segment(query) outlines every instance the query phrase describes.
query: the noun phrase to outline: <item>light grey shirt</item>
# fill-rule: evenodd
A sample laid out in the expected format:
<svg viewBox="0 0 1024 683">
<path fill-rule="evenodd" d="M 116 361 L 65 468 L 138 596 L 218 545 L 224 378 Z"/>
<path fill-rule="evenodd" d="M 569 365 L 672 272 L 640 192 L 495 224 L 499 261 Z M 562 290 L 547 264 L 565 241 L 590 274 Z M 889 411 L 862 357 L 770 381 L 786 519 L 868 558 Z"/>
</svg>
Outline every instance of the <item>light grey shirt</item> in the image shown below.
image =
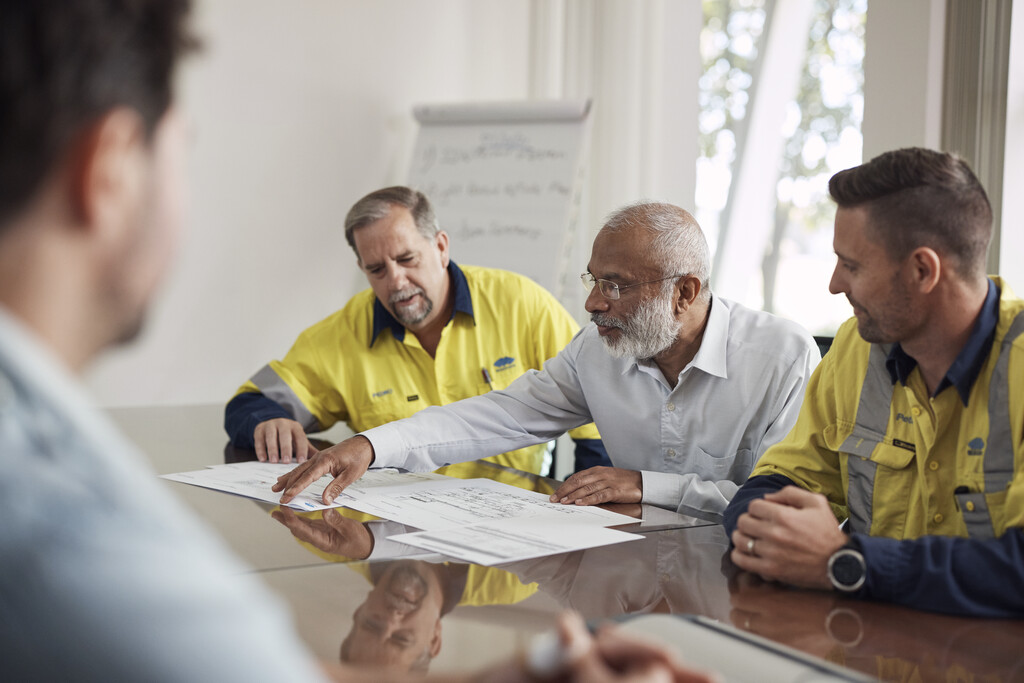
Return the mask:
<svg viewBox="0 0 1024 683">
<path fill-rule="evenodd" d="M 821 356 L 812 337 L 795 323 L 715 297 L 700 348 L 691 362 L 680 372 L 675 387 L 670 386 L 656 364 L 612 357 L 592 324 L 585 326 L 557 356 L 549 360 L 541 371 L 529 371 L 505 389 L 439 407 L 429 407 L 411 417 L 364 432 L 375 448 L 375 466 L 398 466 L 413 470 L 431 470 L 446 464 L 474 459 L 550 440 L 570 428 L 595 421 L 614 467 L 642 471 L 643 502 L 684 512 L 720 515 L 764 451 L 787 433 L 796 420 L 807 381 Z"/>
<path fill-rule="evenodd" d="M 143 681 L 320 680 L 324 676 L 294 633 L 294 628 L 282 607 L 167 491 L 134 450 L 89 402 L 77 381 L 13 318 L 0 309 L 0 639 L 0 675 L 7 680 Z"/>
</svg>

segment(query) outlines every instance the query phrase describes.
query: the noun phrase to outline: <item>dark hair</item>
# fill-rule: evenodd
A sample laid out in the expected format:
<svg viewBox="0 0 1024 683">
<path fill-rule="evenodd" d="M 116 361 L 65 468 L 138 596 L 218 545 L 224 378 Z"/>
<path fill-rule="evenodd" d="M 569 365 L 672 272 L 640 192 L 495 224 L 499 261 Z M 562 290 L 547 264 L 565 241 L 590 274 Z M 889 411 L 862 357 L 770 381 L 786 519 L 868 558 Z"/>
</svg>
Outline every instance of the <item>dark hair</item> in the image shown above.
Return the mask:
<svg viewBox="0 0 1024 683">
<path fill-rule="evenodd" d="M 409 210 L 420 233 L 429 240 L 440 232 L 440 228 L 429 200 L 422 192 L 405 186 L 393 186 L 375 191 L 358 200 L 349 211 L 345 220 L 345 234 L 346 240 L 358 257 L 353 234 L 355 230 L 366 226 L 387 216 L 395 205 Z"/>
<path fill-rule="evenodd" d="M 180 55 L 198 45 L 187 31 L 186 22 L 191 0 L 13 0 L 0 3 L 0 226 L 6 224 L 31 198 L 85 127 L 116 107 L 128 107 L 140 113 L 149 135 L 171 103 L 173 70 Z"/>
<path fill-rule="evenodd" d="M 984 189 L 966 162 L 956 155 L 919 148 L 906 148 L 885 153 L 864 164 L 835 174 L 829 182 L 829 192 L 840 208 L 865 207 L 876 239 L 886 245 L 895 259 L 903 259 L 919 246 L 929 246 L 950 260 L 963 278 L 985 276 L 987 251 L 992 231 L 992 210 Z"/>
</svg>

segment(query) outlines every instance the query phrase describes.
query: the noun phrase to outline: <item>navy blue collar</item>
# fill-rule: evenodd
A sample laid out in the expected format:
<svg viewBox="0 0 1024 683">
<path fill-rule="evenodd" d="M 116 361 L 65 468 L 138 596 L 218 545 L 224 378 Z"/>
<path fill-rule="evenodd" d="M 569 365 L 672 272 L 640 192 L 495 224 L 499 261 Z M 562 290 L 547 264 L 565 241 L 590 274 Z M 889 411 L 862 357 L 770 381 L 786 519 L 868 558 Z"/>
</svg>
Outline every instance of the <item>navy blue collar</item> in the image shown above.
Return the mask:
<svg viewBox="0 0 1024 683">
<path fill-rule="evenodd" d="M 450 280 L 450 285 L 454 292 L 454 304 L 450 321 L 458 311 L 474 317 L 472 301 L 467 281 L 464 274 L 454 261 L 450 260 L 447 270 Z M 400 342 L 404 340 L 406 328 L 397 320 L 392 315 L 380 301 L 375 296 L 373 308 L 373 328 L 369 346 L 373 345 L 379 334 L 386 329 L 390 329 L 395 339 Z"/>
<path fill-rule="evenodd" d="M 979 374 L 991 348 L 999 318 L 999 306 L 1000 292 L 993 281 L 989 280 L 988 292 L 973 330 L 966 343 L 935 390 L 933 396 L 937 395 L 949 386 L 955 387 L 964 405 L 967 406 L 970 391 Z M 904 352 L 898 343 L 891 348 L 886 361 L 886 367 L 894 384 L 898 380 L 905 385 L 909 376 L 917 365 L 917 361 Z"/>
</svg>

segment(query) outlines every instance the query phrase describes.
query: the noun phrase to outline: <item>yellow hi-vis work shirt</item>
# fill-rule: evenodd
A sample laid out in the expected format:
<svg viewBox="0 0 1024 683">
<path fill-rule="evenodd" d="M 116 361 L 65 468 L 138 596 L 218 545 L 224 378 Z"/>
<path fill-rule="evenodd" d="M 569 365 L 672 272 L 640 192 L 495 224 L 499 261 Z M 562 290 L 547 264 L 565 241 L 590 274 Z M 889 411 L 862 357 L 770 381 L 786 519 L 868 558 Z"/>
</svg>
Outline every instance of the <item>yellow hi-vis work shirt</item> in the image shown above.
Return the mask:
<svg viewBox="0 0 1024 683">
<path fill-rule="evenodd" d="M 1024 526 L 1024 333 L 1024 305 L 1001 279 L 993 278 L 1001 292 L 994 341 L 965 403 L 952 387 L 930 398 L 918 368 L 912 370 L 905 385 L 886 374 L 884 359 L 889 349 L 863 341 L 853 318 L 845 323 L 809 382 L 801 412 L 789 435 L 767 451 L 750 476 L 781 474 L 805 489 L 826 495 L 840 518 L 849 516 L 852 531 L 898 539 L 913 539 L 928 535 L 999 538 L 1008 528 Z"/>
<path fill-rule="evenodd" d="M 445 404 L 507 386 L 528 370 L 539 369 L 569 342 L 579 326 L 551 294 L 526 277 L 503 270 L 469 266 L 456 267 L 464 276 L 473 315 L 469 315 L 457 298 L 454 316 L 444 328 L 433 359 L 422 347 L 415 335 L 378 322 L 374 338 L 374 293 L 370 288 L 354 296 L 344 308 L 304 331 L 281 361 L 272 361 L 236 392 L 259 392 L 281 404 L 309 433 L 325 430 L 341 420 L 357 433 L 409 416 L 426 407 Z M 543 461 L 544 444 L 487 458 L 493 462 L 538 474 Z M 577 439 L 600 439 L 596 428 L 591 423 L 570 432 Z"/>
</svg>

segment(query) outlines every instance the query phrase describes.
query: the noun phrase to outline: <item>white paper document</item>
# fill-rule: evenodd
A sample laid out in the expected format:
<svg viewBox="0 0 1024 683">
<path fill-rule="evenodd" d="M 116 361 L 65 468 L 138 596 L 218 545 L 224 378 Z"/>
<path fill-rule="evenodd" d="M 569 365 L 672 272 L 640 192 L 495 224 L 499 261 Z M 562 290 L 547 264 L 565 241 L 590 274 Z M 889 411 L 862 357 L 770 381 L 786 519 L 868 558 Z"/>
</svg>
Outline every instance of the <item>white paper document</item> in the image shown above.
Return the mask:
<svg viewBox="0 0 1024 683">
<path fill-rule="evenodd" d="M 272 491 L 271 487 L 279 477 L 294 469 L 295 463 L 270 463 L 249 461 L 245 462 L 211 466 L 202 470 L 162 475 L 165 479 L 222 491 L 279 505 L 280 494 Z M 370 469 L 348 489 L 362 495 L 376 487 L 383 487 L 449 478 L 435 473 L 401 473 L 393 469 Z M 344 506 L 352 499 L 344 493 L 331 505 L 323 505 L 321 497 L 324 489 L 334 478 L 326 474 L 307 488 L 286 505 L 293 508 L 306 511 L 320 510 Z"/>
<path fill-rule="evenodd" d="M 632 540 L 641 537 L 605 527 L 636 523 L 634 518 L 591 506 L 564 505 L 550 502 L 547 494 L 526 490 L 488 479 L 459 479 L 433 473 L 401 473 L 392 469 L 370 470 L 338 496 L 332 505 L 323 505 L 320 495 L 333 478 L 325 474 L 287 505 L 306 512 L 344 506 L 407 525 L 424 531 L 396 535 L 388 539 L 458 559 L 485 565 L 498 564 Z M 277 504 L 281 495 L 270 490 L 278 477 L 290 471 L 295 464 L 246 462 L 213 466 L 203 470 L 163 475 L 166 479 L 231 493 Z"/>
<path fill-rule="evenodd" d="M 579 520 L 548 521 L 536 518 L 512 518 L 441 530 L 409 533 L 392 536 L 392 540 L 465 561 L 489 566 L 639 539 L 643 536 L 610 529 Z"/>
<path fill-rule="evenodd" d="M 439 479 L 398 486 L 381 486 L 361 492 L 352 487 L 346 490 L 352 499 L 345 502 L 345 506 L 428 531 L 434 531 L 500 519 L 513 518 L 526 518 L 545 523 L 573 522 L 599 527 L 636 523 L 637 519 L 592 506 L 565 505 L 549 502 L 547 494 L 526 490 L 488 479 L 459 479 L 444 477 Z"/>
</svg>

